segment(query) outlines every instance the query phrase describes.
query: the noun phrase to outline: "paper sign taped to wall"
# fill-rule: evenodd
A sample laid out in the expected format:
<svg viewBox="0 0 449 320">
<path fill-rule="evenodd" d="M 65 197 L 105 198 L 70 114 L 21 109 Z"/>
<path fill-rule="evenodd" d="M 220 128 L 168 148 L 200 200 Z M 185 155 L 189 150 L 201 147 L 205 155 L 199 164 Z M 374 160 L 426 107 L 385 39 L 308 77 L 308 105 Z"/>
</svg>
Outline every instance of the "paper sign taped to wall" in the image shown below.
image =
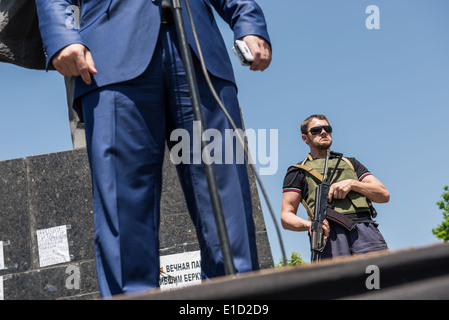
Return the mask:
<svg viewBox="0 0 449 320">
<path fill-rule="evenodd" d="M 4 261 L 4 254 L 3 245 L 3 241 L 0 241 L 0 270 L 1 270 L 5 268 Z"/>
<path fill-rule="evenodd" d="M 44 267 L 47 266 L 66 262 L 70 262 L 69 248 L 67 236 L 67 229 L 66 225 L 45 229 L 38 230 L 37 233 L 38 249 L 39 255 L 40 267 Z"/>
<path fill-rule="evenodd" d="M 3 276 L 0 276 L 0 300 L 4 300 L 4 296 L 3 281 Z"/>
<path fill-rule="evenodd" d="M 187 286 L 197 285 L 201 283 L 201 260 L 200 251 L 194 251 L 178 254 L 160 256 L 160 290 L 169 290 L 176 289 Z"/>
</svg>

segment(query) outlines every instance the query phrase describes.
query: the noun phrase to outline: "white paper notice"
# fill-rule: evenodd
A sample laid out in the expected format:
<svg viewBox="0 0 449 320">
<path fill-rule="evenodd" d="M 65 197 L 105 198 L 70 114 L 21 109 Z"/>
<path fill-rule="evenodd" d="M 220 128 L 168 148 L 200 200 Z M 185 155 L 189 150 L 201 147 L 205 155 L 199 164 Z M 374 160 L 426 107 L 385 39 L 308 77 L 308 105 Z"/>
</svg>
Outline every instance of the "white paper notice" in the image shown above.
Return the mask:
<svg viewBox="0 0 449 320">
<path fill-rule="evenodd" d="M 40 266 L 41 267 L 62 263 L 70 261 L 69 249 L 67 235 L 67 227 L 65 225 L 46 229 L 37 230 L 37 236 L 38 246 Z"/>
<path fill-rule="evenodd" d="M 200 251 L 194 251 L 178 254 L 160 256 L 160 290 L 167 290 L 176 289 L 182 287 L 196 285 L 201 283 L 201 260 Z"/>
<path fill-rule="evenodd" d="M 0 241 L 0 270 L 4 269 L 5 268 L 4 263 L 4 254 L 3 245 L 3 241 Z"/>
<path fill-rule="evenodd" d="M 3 276 L 0 276 L 0 300 L 4 300 L 4 296 L 3 281 Z"/>
</svg>

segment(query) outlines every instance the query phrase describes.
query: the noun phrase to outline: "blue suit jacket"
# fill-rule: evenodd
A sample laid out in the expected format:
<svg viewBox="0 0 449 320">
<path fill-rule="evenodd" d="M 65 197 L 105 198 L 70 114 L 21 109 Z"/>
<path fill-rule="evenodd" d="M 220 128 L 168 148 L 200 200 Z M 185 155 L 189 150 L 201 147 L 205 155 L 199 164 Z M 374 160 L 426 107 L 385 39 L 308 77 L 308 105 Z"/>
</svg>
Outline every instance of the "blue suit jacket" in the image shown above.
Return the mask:
<svg viewBox="0 0 449 320">
<path fill-rule="evenodd" d="M 93 77 L 92 85 L 87 85 L 77 76 L 75 80 L 75 98 L 87 92 L 99 87 L 132 79 L 140 75 L 148 66 L 151 59 L 157 42 L 160 25 L 159 0 L 80 0 L 81 10 L 80 29 L 75 29 L 70 26 L 72 11 L 69 6 L 76 4 L 77 0 L 36 0 L 40 28 L 47 60 L 47 68 L 52 68 L 51 59 L 59 50 L 71 44 L 78 43 L 84 44 L 91 51 L 98 74 Z M 248 35 L 258 35 L 269 41 L 265 20 L 261 10 L 254 0 L 190 0 L 190 5 L 206 65 L 211 74 L 230 81 L 235 82 L 227 47 L 222 38 L 212 12 L 212 5 L 224 20 L 228 23 L 234 32 L 235 39 Z M 197 52 L 187 12 L 184 6 L 184 1 L 181 1 L 183 5 L 183 13 L 187 31 L 187 37 L 194 51 Z M 69 21 L 69 28 L 65 25 Z"/>
</svg>

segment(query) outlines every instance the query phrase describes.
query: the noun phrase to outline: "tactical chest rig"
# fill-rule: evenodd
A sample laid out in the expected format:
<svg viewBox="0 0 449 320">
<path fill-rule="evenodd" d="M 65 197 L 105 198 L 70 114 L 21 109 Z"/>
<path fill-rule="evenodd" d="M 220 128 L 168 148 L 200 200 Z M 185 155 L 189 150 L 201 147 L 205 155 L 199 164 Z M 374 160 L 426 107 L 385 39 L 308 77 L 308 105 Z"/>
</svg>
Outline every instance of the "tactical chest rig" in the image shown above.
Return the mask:
<svg viewBox="0 0 449 320">
<path fill-rule="evenodd" d="M 369 215 L 374 216 L 374 209 L 368 199 L 364 196 L 351 190 L 344 199 L 333 199 L 333 212 L 328 213 L 328 219 L 343 226 L 348 230 L 352 230 L 356 225 L 351 218 L 358 214 L 363 213 L 369 217 Z M 308 214 L 309 220 L 313 220 L 315 203 L 315 194 L 317 186 L 322 182 L 324 173 L 324 165 L 325 159 L 313 159 L 309 153 L 307 157 L 302 163 L 291 166 L 301 169 L 305 172 L 305 177 L 308 188 L 308 192 L 307 197 L 302 197 L 302 203 Z M 333 178 L 330 184 L 349 179 L 359 180 L 351 162 L 347 158 L 342 157 L 341 161 Z M 337 158 L 330 158 L 328 171 L 334 168 L 338 160 Z"/>
</svg>

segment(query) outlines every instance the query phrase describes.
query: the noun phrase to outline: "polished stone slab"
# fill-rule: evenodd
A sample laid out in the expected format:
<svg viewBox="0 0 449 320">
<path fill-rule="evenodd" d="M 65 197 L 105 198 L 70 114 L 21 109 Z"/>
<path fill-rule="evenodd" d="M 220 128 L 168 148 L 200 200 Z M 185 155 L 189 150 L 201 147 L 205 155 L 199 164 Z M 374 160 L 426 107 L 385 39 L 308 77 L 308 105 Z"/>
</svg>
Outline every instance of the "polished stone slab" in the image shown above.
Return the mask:
<svg viewBox="0 0 449 320">
<path fill-rule="evenodd" d="M 3 292 L 0 296 L 7 300 L 80 299 L 90 299 L 99 297 L 96 279 L 93 242 L 93 220 L 91 179 L 86 150 L 82 148 L 68 151 L 27 157 L 26 159 L 14 159 L 0 162 L 0 238 L 4 268 L 0 270 L 0 276 L 3 283 Z M 188 212 L 175 167 L 170 161 L 167 153 L 164 161 L 163 186 L 161 202 L 160 255 L 168 255 L 199 250 L 195 229 Z M 251 185 L 260 264 L 262 268 L 273 268 L 272 255 L 258 196 L 255 180 L 251 178 Z M 48 235 L 63 241 L 64 247 L 48 245 L 45 251 L 38 242 L 38 232 L 43 242 L 42 235 Z M 49 252 L 65 256 L 62 262 L 52 265 L 42 265 L 42 261 L 48 261 L 44 255 Z"/>
<path fill-rule="evenodd" d="M 3 252 L 0 253 L 3 257 L 4 268 L 0 270 L 0 276 L 8 274 L 12 272 L 21 272 L 31 269 L 31 253 L 29 207 L 29 200 L 26 161 L 21 159 L 0 162 L 0 240 L 3 244 Z"/>
</svg>

